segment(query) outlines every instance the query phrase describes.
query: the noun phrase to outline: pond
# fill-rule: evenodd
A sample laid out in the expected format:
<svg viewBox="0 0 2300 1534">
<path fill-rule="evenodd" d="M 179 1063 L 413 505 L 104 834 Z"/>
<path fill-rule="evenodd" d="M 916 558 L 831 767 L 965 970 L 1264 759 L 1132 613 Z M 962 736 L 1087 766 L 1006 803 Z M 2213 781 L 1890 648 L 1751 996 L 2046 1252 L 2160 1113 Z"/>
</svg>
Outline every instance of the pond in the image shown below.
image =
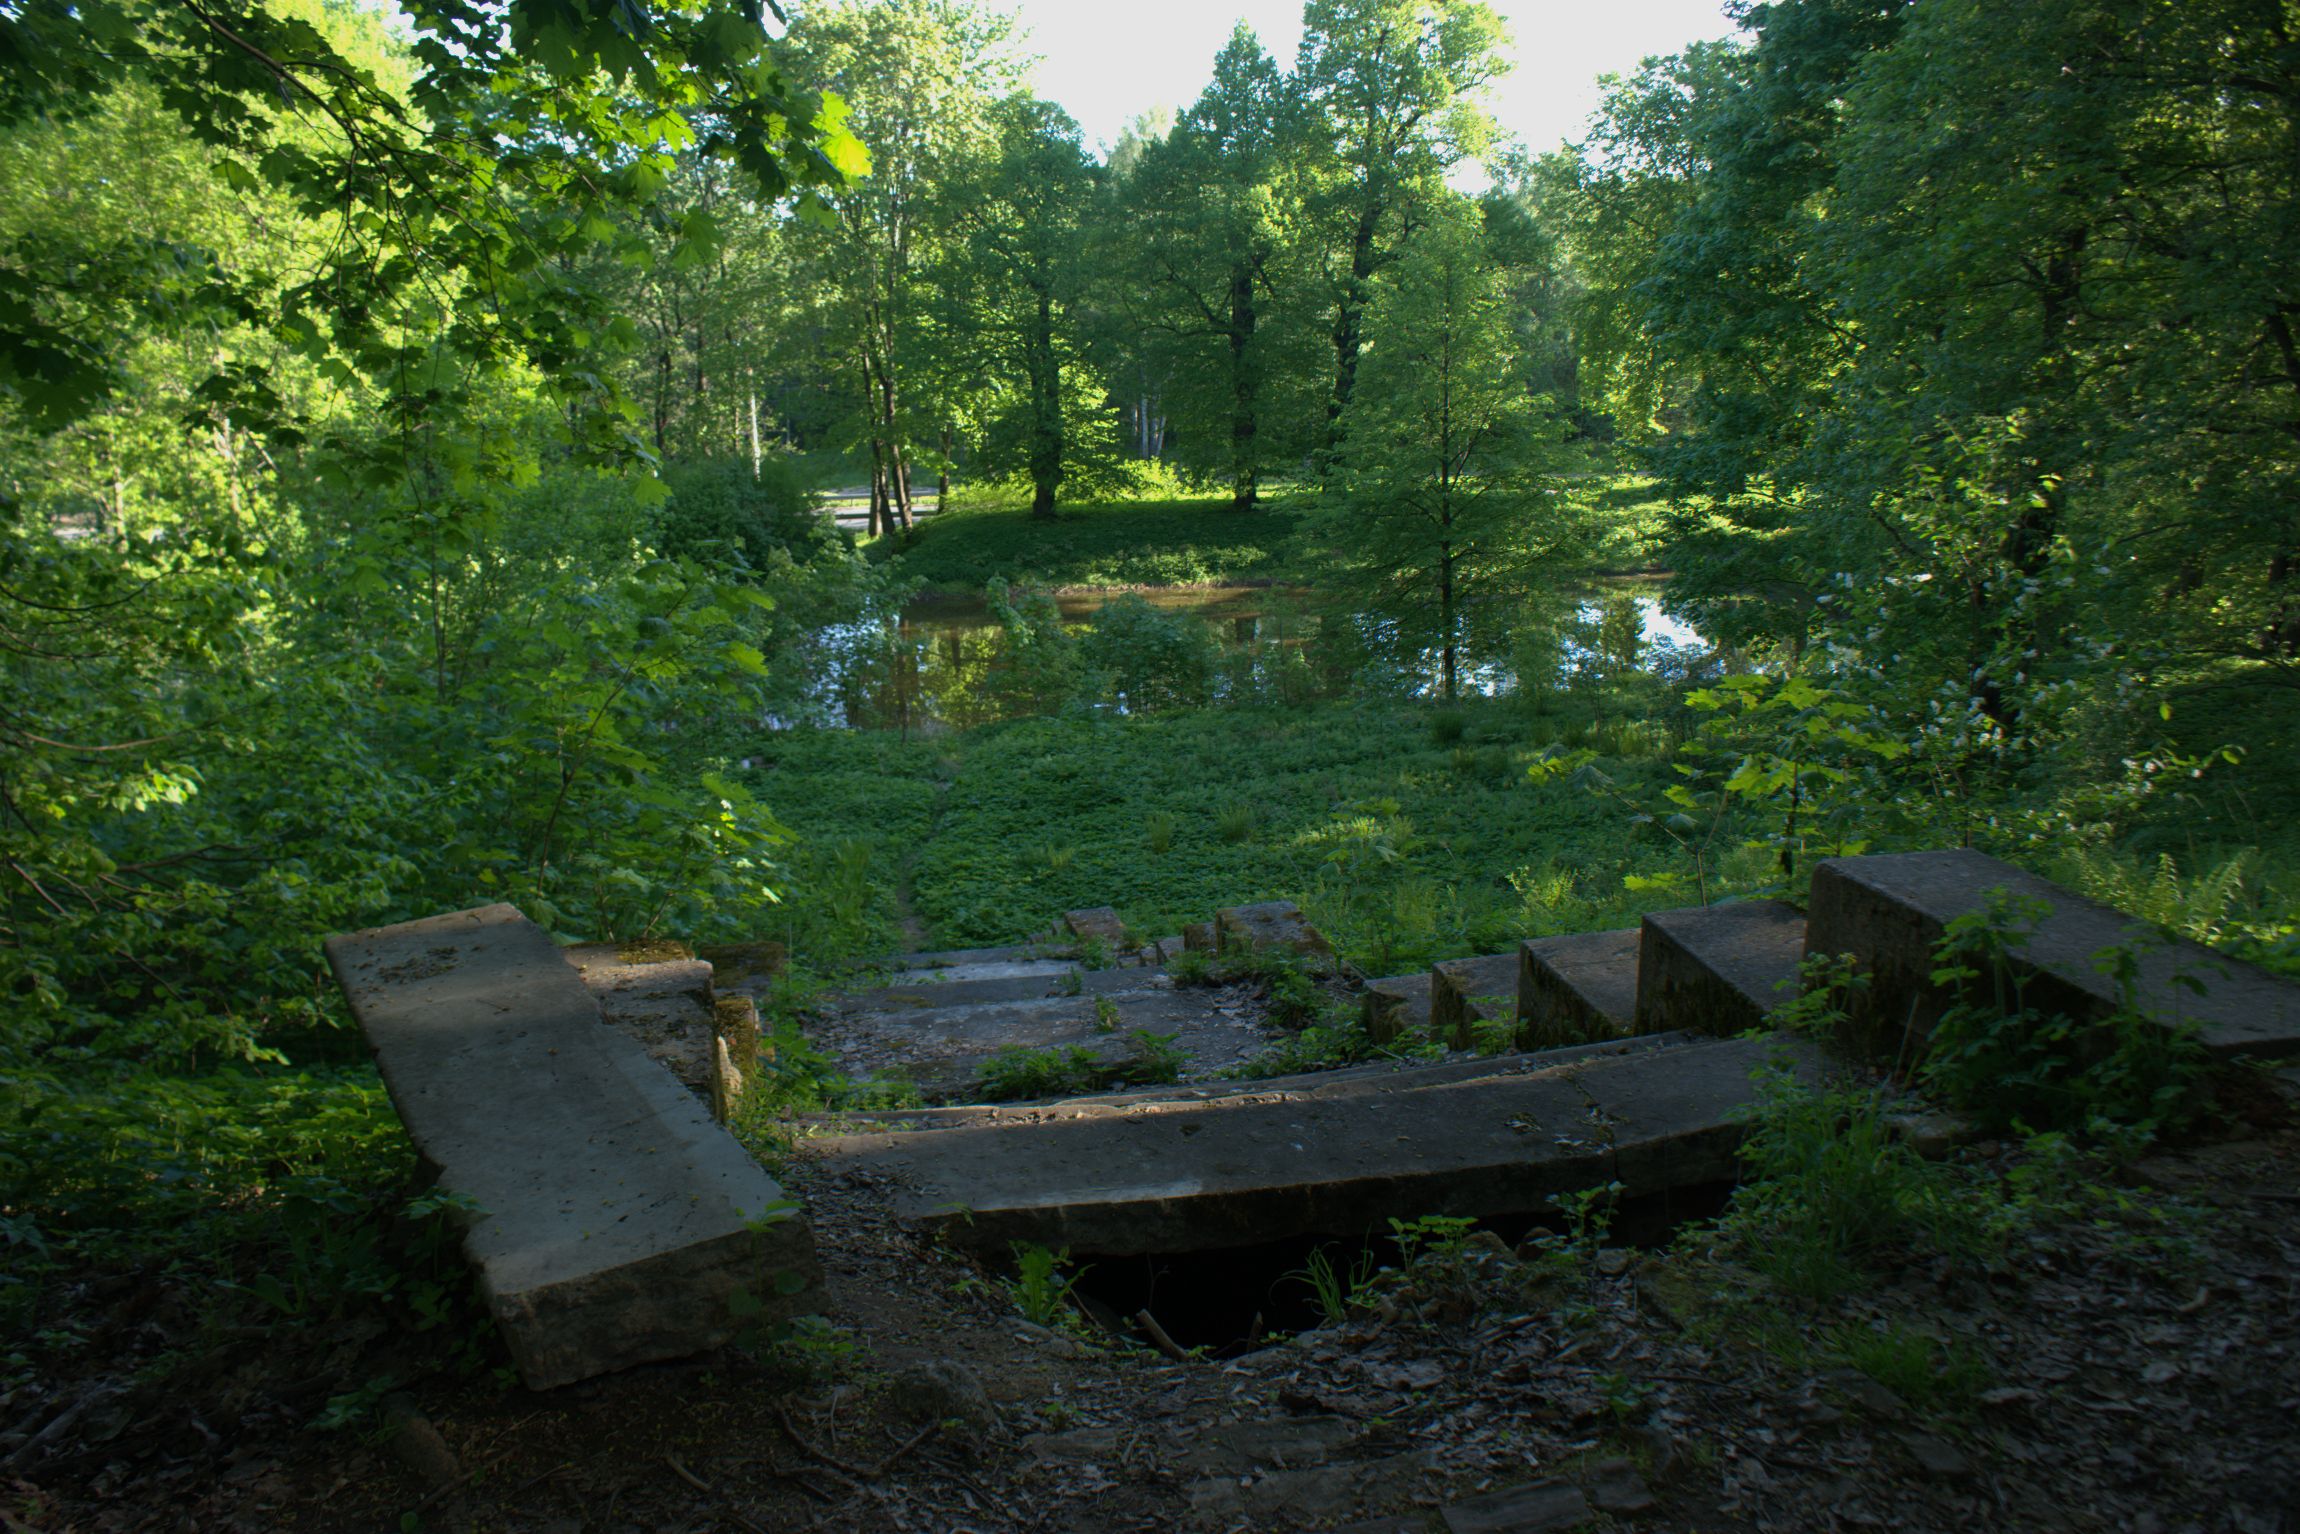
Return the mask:
<svg viewBox="0 0 2300 1534">
<path fill-rule="evenodd" d="M 1376 691 L 1405 695 L 1435 694 L 1437 658 L 1385 616 L 1324 611 L 1306 588 L 1266 587 L 1169 588 L 1031 595 L 1001 613 L 984 597 L 933 597 L 817 633 L 815 676 L 821 679 L 797 722 L 932 733 L 1080 706 L 1130 712 L 1260 697 L 1289 703 Z M 1597 670 L 1695 669 L 1710 649 L 1693 627 L 1665 611 L 1659 582 L 1623 580 L 1562 592 L 1544 604 L 1474 612 L 1463 624 L 1462 690 L 1488 696 L 1512 692 L 1530 681 L 1556 688 Z"/>
</svg>

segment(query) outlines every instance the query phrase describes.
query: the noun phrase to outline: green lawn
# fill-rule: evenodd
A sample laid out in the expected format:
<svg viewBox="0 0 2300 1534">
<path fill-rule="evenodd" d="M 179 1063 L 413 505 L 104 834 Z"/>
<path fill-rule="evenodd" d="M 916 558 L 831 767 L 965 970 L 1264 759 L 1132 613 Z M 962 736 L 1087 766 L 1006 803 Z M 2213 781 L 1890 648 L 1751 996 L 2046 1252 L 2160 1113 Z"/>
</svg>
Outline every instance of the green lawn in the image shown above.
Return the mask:
<svg viewBox="0 0 2300 1534">
<path fill-rule="evenodd" d="M 1109 903 L 1144 937 L 1168 934 L 1226 904 L 1279 897 L 1300 900 L 1356 960 L 1385 971 L 1502 947 L 1522 936 L 1606 926 L 1689 896 L 1628 890 L 1623 877 L 1672 873 L 1685 860 L 1621 805 L 1564 782 L 1533 783 L 1524 767 L 1550 741 L 1609 743 L 1632 754 L 1606 756 L 1604 766 L 1632 794 L 1655 794 L 1665 777 L 1666 729 L 1609 732 L 1503 701 L 1464 705 L 1462 737 L 1440 743 L 1439 711 L 1415 702 L 1340 702 L 1291 710 L 1210 708 L 1142 718 L 1097 716 L 1026 720 L 918 742 L 846 732 L 790 732 L 760 743 L 768 762 L 750 773 L 751 786 L 805 834 L 789 921 L 802 943 L 865 935 L 885 952 L 905 900 L 937 947 L 1008 942 L 1045 927 L 1067 909 Z M 867 918 L 842 925 L 823 916 L 823 883 L 842 853 L 872 868 Z M 1736 856 L 1726 887 L 1747 890 L 1769 871 L 1763 856 Z"/>
<path fill-rule="evenodd" d="M 1300 546 L 1301 512 L 1280 501 L 1250 513 L 1236 513 L 1222 494 L 1151 501 L 1107 501 L 1065 509 L 1053 522 L 1033 519 L 1024 508 L 1000 502 L 978 503 L 955 499 L 952 509 L 927 517 L 906 548 L 887 538 L 871 548 L 874 556 L 894 559 L 901 572 L 940 592 L 976 592 L 991 579 L 1029 579 L 1056 587 L 1147 585 L 1210 585 L 1293 581 L 1309 562 Z"/>
</svg>

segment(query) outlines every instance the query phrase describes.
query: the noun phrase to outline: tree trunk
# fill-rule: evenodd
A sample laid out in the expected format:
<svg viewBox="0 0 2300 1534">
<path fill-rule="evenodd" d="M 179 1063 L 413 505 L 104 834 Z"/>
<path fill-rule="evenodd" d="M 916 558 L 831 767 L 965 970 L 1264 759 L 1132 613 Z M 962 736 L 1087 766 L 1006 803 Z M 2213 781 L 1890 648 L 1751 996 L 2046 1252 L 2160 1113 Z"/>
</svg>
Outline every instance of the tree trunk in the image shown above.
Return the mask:
<svg viewBox="0 0 2300 1534">
<path fill-rule="evenodd" d="M 1231 475 L 1233 487 L 1232 509 L 1243 512 L 1255 509 L 1258 489 L 1256 391 L 1251 346 L 1258 318 L 1254 300 L 1252 265 L 1235 260 L 1230 275 L 1228 344 L 1231 391 Z"/>
<path fill-rule="evenodd" d="M 1054 346 L 1053 302 L 1050 287 L 1039 287 L 1034 320 L 1025 346 L 1032 400 L 1032 424 L 1028 466 L 1033 485 L 1032 516 L 1043 520 L 1055 517 L 1057 488 L 1063 476 L 1063 437 L 1060 369 Z"/>
<path fill-rule="evenodd" d="M 1445 703 L 1455 702 L 1457 691 L 1457 657 L 1453 543 L 1449 540 L 1440 543 L 1439 578 L 1439 597 L 1441 632 L 1441 693 Z"/>
<path fill-rule="evenodd" d="M 946 508 L 949 491 L 949 466 L 952 450 L 952 432 L 947 420 L 941 427 L 939 437 L 939 463 L 937 477 L 937 513 Z"/>
<path fill-rule="evenodd" d="M 1327 449 L 1330 454 L 1339 444 L 1341 418 L 1353 393 L 1356 368 L 1362 346 L 1362 323 L 1376 261 L 1375 238 L 1382 209 L 1378 201 L 1371 201 L 1362 209 L 1351 239 L 1351 273 L 1338 304 L 1332 338 L 1336 354 L 1335 386 L 1328 407 Z"/>
</svg>

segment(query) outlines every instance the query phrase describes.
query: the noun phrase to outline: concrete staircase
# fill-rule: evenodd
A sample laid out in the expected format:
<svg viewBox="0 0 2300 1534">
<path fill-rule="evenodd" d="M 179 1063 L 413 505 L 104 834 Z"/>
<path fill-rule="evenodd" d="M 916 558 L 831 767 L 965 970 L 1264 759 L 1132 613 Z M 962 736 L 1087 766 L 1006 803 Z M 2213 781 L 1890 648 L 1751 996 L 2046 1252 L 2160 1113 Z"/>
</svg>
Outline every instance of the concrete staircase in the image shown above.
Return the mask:
<svg viewBox="0 0 2300 1534">
<path fill-rule="evenodd" d="M 996 1251 L 1020 1239 L 1108 1254 L 1207 1249 L 1307 1234 L 1352 1234 L 1421 1214 L 1501 1215 L 1544 1212 L 1556 1194 L 1617 1181 L 1631 1197 L 1728 1179 L 1757 1074 L 1770 1063 L 1815 1076 L 1828 1064 L 1819 1045 L 1763 1033 L 1768 1013 L 1796 996 L 1807 952 L 1848 953 L 1878 977 L 1865 999 L 1924 1028 L 1946 1002 L 1931 982 L 1931 953 L 1947 923 L 2003 888 L 2049 900 L 2052 912 L 2022 952 L 2037 994 L 2078 1015 L 2101 1016 L 2116 1002 L 2092 961 L 2100 948 L 2142 944 L 2140 1003 L 2197 1024 L 2204 1046 L 2218 1054 L 2300 1054 L 2300 988 L 2187 943 L 2167 943 L 2129 920 L 1975 852 L 1838 859 L 1816 871 L 1810 917 L 1774 900 L 1652 913 L 1637 928 L 1527 940 L 1513 952 L 1446 961 L 1425 972 L 1364 982 L 1365 1021 L 1377 1040 L 1434 1039 L 1459 1052 L 1499 1028 L 1518 1052 L 1432 1064 L 1365 1067 L 1244 1083 L 1207 1081 L 1030 1105 L 953 1105 L 887 1115 L 815 1142 L 832 1167 L 891 1177 L 902 1217 L 955 1243 Z M 1059 1024 L 1028 1037 L 1079 1037 L 1078 1003 L 973 1001 L 901 1014 L 887 1003 L 940 992 L 919 984 L 863 993 L 849 1028 L 892 1040 L 911 1025 L 913 1047 L 930 1055 L 958 1036 L 985 1050 L 1015 1022 Z M 1282 946 L 1331 961 L 1331 949 L 1283 904 L 1227 911 L 1189 935 L 1196 944 Z M 1189 1036 L 1192 1001 L 1162 984 L 1163 943 L 1141 951 L 1144 970 L 1097 980 L 1114 997 L 1158 998 L 1156 1015 Z M 2198 997 L 2179 982 L 2192 972 L 2217 976 Z"/>
<path fill-rule="evenodd" d="M 1770 1067 L 1815 1078 L 1830 1064 L 1819 1045 L 1761 1031 L 1768 1012 L 1793 995 L 1806 953 L 1849 954 L 1871 980 L 1859 1002 L 1884 1029 L 1929 1030 L 1952 998 L 1932 980 L 1934 949 L 1951 922 L 2009 896 L 2029 902 L 2035 919 L 2010 956 L 2037 1005 L 2094 1019 L 2129 1006 L 2189 1026 L 2215 1056 L 2300 1056 L 2300 986 L 2181 941 L 1975 852 L 1837 859 L 1815 869 L 1809 914 L 1761 901 L 1651 914 L 1635 929 L 1555 937 L 1362 984 L 1287 903 L 1233 907 L 1178 937 L 1134 947 L 1109 909 L 1071 913 L 1064 932 L 1014 948 L 914 954 L 823 1008 L 815 1039 L 853 1076 L 903 1069 L 937 1105 L 838 1124 L 806 1146 L 832 1168 L 892 1189 L 897 1216 L 956 1244 L 999 1253 L 1017 1239 L 1109 1256 L 1243 1247 L 1291 1236 L 1377 1234 L 1391 1217 L 1538 1215 L 1562 1195 L 1617 1183 L 1626 1196 L 1661 1195 L 1729 1179 L 1759 1076 Z M 790 1314 L 816 1303 L 819 1273 L 806 1220 L 718 1124 L 759 1043 L 750 997 L 780 964 L 764 943 L 700 958 L 677 945 L 559 949 L 511 906 L 495 906 L 331 938 L 327 954 L 419 1152 L 473 1206 L 463 1243 L 523 1375 L 537 1389 L 717 1344 L 748 1314 Z M 1376 1038 L 1428 1034 L 1457 1047 L 1500 1027 L 1518 1052 L 1244 1081 L 1225 1075 L 1276 1039 L 1249 988 L 1176 987 L 1166 967 L 1189 948 L 1236 952 L 1283 948 L 1331 986 L 1359 986 Z M 984 1067 L 1019 1045 L 1118 1069 L 1151 1036 L 1180 1079 L 1059 1102 L 973 1103 Z M 2118 983 L 2097 960 L 2109 948 L 2126 953 Z"/>
</svg>

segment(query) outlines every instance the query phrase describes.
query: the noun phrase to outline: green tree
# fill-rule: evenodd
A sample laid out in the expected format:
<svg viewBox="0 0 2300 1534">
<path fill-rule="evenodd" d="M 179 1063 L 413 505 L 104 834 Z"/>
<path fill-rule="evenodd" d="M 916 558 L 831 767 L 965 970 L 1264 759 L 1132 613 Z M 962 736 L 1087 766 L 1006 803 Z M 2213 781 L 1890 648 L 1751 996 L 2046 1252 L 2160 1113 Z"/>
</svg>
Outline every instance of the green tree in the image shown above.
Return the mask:
<svg viewBox="0 0 2300 1534">
<path fill-rule="evenodd" d="M 1439 206 L 1378 285 L 1368 318 L 1359 389 L 1344 420 L 1334 500 L 1321 519 L 1347 561 L 1341 587 L 1399 624 L 1402 638 L 1435 652 L 1439 694 L 1456 697 L 1475 604 L 1496 612 L 1537 574 L 1556 577 L 1586 553 L 1590 528 L 1551 482 L 1559 435 L 1528 387 L 1504 273 L 1492 263 L 1477 208 L 1458 203 Z"/>
<path fill-rule="evenodd" d="M 1316 160 L 1322 184 L 1315 211 L 1323 229 L 1334 366 L 1328 425 L 1333 436 L 1353 397 L 1373 278 L 1398 255 L 1433 203 L 1448 197 L 1444 178 L 1456 165 L 1485 151 L 1495 131 L 1482 97 L 1484 87 L 1505 70 L 1502 24 L 1489 7 L 1474 0 L 1308 0 L 1296 68 L 1297 84 L 1310 110 L 1313 133 L 1304 150 Z"/>
<path fill-rule="evenodd" d="M 1142 147 L 1118 189 L 1119 208 L 1106 233 L 1112 267 L 1126 273 L 1115 310 L 1160 362 L 1173 426 L 1172 455 L 1189 469 L 1228 481 L 1236 510 L 1253 509 L 1262 477 L 1272 465 L 1298 457 L 1312 444 L 1304 430 L 1316 399 L 1311 273 L 1305 267 L 1304 181 L 1299 166 L 1300 109 L 1287 82 L 1250 29 L 1241 24 L 1219 55 L 1208 88 L 1167 137 Z"/>
<path fill-rule="evenodd" d="M 871 464 L 872 532 L 913 525 L 912 472 L 924 452 L 946 463 L 953 404 L 938 386 L 943 376 L 931 352 L 922 284 L 952 232 L 943 189 L 972 179 L 997 146 L 991 108 L 1019 81 L 1019 65 L 1010 46 L 1011 19 L 966 0 L 846 0 L 800 14 L 791 43 L 805 68 L 849 103 L 853 127 L 872 154 L 872 174 L 832 198 L 838 216 L 813 233 L 811 283 L 825 320 L 810 346 L 828 342 L 847 370 Z"/>
<path fill-rule="evenodd" d="M 1108 486 L 1126 482 L 1131 473 L 1105 383 L 1085 348 L 1089 329 L 1080 310 L 1088 285 L 1085 231 L 1098 199 L 1096 174 L 1072 120 L 1053 104 L 1017 94 L 996 107 L 997 153 L 971 177 L 951 183 L 944 191 L 955 236 L 935 274 L 940 332 L 934 348 L 944 356 L 969 358 L 980 463 L 992 475 L 1016 474 L 1031 483 L 1031 515 L 1051 519 L 1064 483 Z"/>
</svg>

